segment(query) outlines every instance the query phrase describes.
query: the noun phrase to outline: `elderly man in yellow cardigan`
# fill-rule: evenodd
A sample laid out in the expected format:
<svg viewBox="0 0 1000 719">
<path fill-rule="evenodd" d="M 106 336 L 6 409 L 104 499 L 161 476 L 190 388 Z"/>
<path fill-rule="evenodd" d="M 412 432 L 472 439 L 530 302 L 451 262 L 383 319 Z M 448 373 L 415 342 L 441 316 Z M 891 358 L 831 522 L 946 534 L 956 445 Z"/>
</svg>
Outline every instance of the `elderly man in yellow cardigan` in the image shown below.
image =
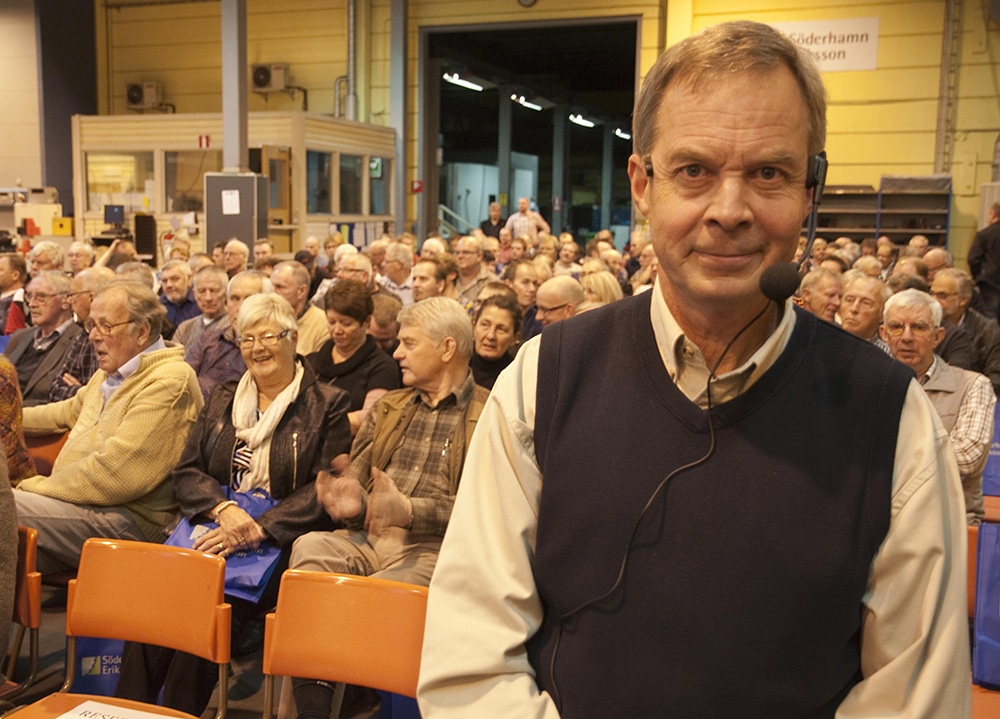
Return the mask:
<svg viewBox="0 0 1000 719">
<path fill-rule="evenodd" d="M 14 492 L 19 522 L 39 530 L 37 569 L 48 573 L 77 567 L 83 542 L 89 537 L 107 537 L 160 542 L 177 509 L 170 476 L 204 401 L 194 372 L 183 360 L 183 347 L 166 344 L 160 334 L 165 312 L 152 290 L 135 282 L 117 281 L 106 285 L 95 297 L 85 328 L 94 344 L 100 368 L 75 396 L 64 401 L 24 409 L 24 431 L 30 435 L 70 432 L 49 476 L 34 476 L 21 481 Z"/>
</svg>

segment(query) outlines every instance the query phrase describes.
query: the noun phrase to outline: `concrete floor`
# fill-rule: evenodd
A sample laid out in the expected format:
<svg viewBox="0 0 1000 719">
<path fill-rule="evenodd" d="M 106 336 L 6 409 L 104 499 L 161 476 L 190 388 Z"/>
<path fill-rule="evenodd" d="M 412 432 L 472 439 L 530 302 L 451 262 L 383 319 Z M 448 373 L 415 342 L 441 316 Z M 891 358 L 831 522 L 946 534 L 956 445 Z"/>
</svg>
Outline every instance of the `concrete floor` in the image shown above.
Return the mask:
<svg viewBox="0 0 1000 719">
<path fill-rule="evenodd" d="M 42 594 L 43 607 L 39 643 L 40 654 L 37 683 L 28 691 L 13 702 L 18 705 L 28 704 L 59 689 L 64 680 L 65 664 L 65 599 L 59 590 L 49 587 L 43 587 Z M 232 660 L 229 690 L 228 716 L 232 719 L 259 719 L 263 711 L 263 693 L 262 650 Z M 26 676 L 28 672 L 27 641 L 26 636 L 18 663 L 15 679 Z M 217 689 L 202 719 L 212 719 L 216 713 L 218 702 Z M 371 711 L 352 715 L 350 719 L 369 719 L 380 715 L 377 708 Z"/>
</svg>

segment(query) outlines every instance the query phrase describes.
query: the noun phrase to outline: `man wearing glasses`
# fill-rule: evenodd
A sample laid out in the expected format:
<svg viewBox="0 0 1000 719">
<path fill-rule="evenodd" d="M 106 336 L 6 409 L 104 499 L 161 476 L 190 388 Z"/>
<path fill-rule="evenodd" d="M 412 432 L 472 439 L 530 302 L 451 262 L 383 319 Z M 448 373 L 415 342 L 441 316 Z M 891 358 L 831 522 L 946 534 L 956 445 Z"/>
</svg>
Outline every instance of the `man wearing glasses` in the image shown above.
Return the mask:
<svg viewBox="0 0 1000 719">
<path fill-rule="evenodd" d="M 69 300 L 70 280 L 62 271 L 46 270 L 39 272 L 29 284 L 25 296 L 33 326 L 15 331 L 4 351 L 16 368 L 25 407 L 47 403 L 50 386 L 57 377 L 68 351 L 80 329 L 74 322 Z"/>
<path fill-rule="evenodd" d="M 24 430 L 28 436 L 70 432 L 49 476 L 35 476 L 21 481 L 14 493 L 19 523 L 39 530 L 37 568 L 45 574 L 77 567 L 83 542 L 91 536 L 162 542 L 166 525 L 174 518 L 176 503 L 169 474 L 178 460 L 203 403 L 194 371 L 183 361 L 183 348 L 166 344 L 160 335 L 166 312 L 153 291 L 136 282 L 113 281 L 97 292 L 84 328 L 95 348 L 99 368 L 87 384 L 68 400 L 24 409 Z"/>
<path fill-rule="evenodd" d="M 993 421 L 996 399 L 989 379 L 981 374 L 949 365 L 933 352 L 944 337 L 941 304 L 927 293 L 912 288 L 893 295 L 886 303 L 881 335 L 891 348 L 893 357 L 911 368 L 937 411 L 949 437 L 957 461 L 962 483 L 968 525 L 980 525 L 984 514 L 982 476 L 993 434 Z"/>
</svg>

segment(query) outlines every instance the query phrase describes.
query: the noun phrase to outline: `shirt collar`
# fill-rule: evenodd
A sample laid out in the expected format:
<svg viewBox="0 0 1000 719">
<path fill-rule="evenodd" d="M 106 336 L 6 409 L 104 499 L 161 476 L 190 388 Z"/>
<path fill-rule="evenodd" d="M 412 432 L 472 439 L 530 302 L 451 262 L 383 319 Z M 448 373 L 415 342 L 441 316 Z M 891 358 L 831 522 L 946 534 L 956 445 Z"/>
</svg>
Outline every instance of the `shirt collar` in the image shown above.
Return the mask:
<svg viewBox="0 0 1000 719">
<path fill-rule="evenodd" d="M 116 372 L 108 375 L 102 383 L 100 388 L 106 404 L 115 391 L 133 374 L 138 370 L 142 356 L 156 351 L 166 349 L 166 345 L 161 335 L 154 343 L 131 358 L 118 368 Z"/>
<path fill-rule="evenodd" d="M 472 373 L 470 369 L 463 382 L 454 388 L 452 392 L 443 399 L 435 406 L 432 405 L 428 396 L 423 390 L 417 390 L 414 396 L 413 402 L 421 402 L 430 408 L 440 408 L 446 403 L 450 403 L 452 397 L 458 409 L 464 409 L 468 404 L 471 398 L 475 385 Z"/>
<path fill-rule="evenodd" d="M 36 350 L 41 350 L 46 349 L 55 343 L 61 336 L 74 322 L 72 314 L 68 319 L 55 328 L 54 331 L 44 338 L 41 337 L 40 328 L 36 328 L 34 335 L 33 342 Z"/>
<path fill-rule="evenodd" d="M 672 380 L 687 398 L 703 408 L 707 407 L 706 388 L 710 372 L 700 349 L 687 338 L 668 307 L 657 282 L 651 290 L 651 321 L 657 345 L 664 365 Z M 786 300 L 780 321 L 765 341 L 742 366 L 712 380 L 712 404 L 719 404 L 734 398 L 748 389 L 775 363 L 787 345 L 795 325 L 795 314 L 790 300 Z"/>
</svg>

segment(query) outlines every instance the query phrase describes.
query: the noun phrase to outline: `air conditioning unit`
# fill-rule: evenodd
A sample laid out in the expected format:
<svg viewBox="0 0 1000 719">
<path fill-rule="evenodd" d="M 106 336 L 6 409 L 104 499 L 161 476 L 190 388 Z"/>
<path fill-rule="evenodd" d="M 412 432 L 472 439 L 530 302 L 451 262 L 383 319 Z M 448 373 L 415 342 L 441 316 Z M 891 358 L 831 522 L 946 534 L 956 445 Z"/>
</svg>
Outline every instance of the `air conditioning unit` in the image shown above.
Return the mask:
<svg viewBox="0 0 1000 719">
<path fill-rule="evenodd" d="M 269 63 L 252 65 L 251 69 L 252 89 L 257 92 L 285 91 L 288 80 L 288 63 Z"/>
<path fill-rule="evenodd" d="M 155 82 L 143 82 L 141 83 L 128 83 L 126 91 L 127 108 L 134 110 L 154 109 L 159 107 L 162 103 L 162 89 L 159 83 Z"/>
</svg>

